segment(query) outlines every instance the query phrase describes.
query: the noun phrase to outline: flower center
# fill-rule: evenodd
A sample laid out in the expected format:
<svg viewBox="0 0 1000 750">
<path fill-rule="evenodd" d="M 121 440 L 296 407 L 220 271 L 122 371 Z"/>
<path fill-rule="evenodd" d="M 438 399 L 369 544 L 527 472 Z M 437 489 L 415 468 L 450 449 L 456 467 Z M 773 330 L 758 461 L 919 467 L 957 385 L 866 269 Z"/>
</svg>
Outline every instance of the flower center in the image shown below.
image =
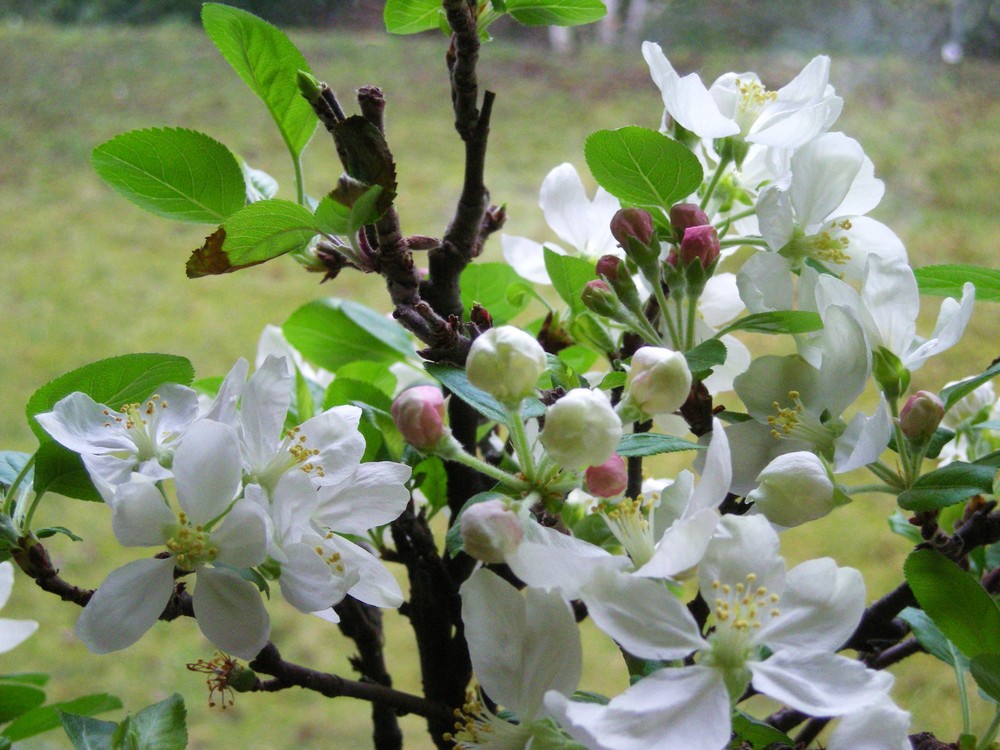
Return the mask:
<svg viewBox="0 0 1000 750">
<path fill-rule="evenodd" d="M 757 80 L 744 81 L 737 79 L 735 84 L 739 99 L 734 119 L 741 129 L 741 135 L 746 136 L 766 104 L 777 99 L 777 93 L 769 91 Z"/>
<path fill-rule="evenodd" d="M 755 656 L 759 646 L 755 643 L 757 633 L 765 622 L 781 614 L 777 607 L 780 597 L 777 593 L 770 593 L 766 587 L 757 585 L 757 574 L 749 573 L 744 580 L 732 585 L 716 580 L 712 582 L 715 629 L 708 639 L 712 646 L 709 658 L 711 665 L 724 670 L 742 670 L 748 660 Z"/>
<path fill-rule="evenodd" d="M 777 439 L 791 439 L 810 444 L 822 455 L 832 455 L 835 440 L 843 431 L 843 422 L 839 419 L 830 419 L 825 422 L 808 411 L 801 400 L 799 392 L 794 390 L 787 394 L 793 405 L 789 407 L 782 407 L 778 401 L 772 402 L 776 414 L 767 417 L 767 422 L 771 429 L 772 436 Z"/>
<path fill-rule="evenodd" d="M 130 438 L 136 445 L 138 459 L 142 461 L 160 457 L 156 437 L 158 422 L 162 413 L 170 404 L 155 393 L 144 404 L 136 402 L 121 406 L 118 414 L 104 409 L 103 414 L 111 420 L 104 423 L 106 429 L 117 425 L 125 428 Z M 175 436 L 171 434 L 164 436 L 164 443 Z"/>
<path fill-rule="evenodd" d="M 849 262 L 852 256 L 847 250 L 850 246 L 850 238 L 839 232 L 846 232 L 852 229 L 852 223 L 848 218 L 835 222 L 813 235 L 805 235 L 802 229 L 797 227 L 793 237 L 785 247 L 781 248 L 780 254 L 789 259 L 796 268 L 801 267 L 807 257 L 826 264 L 843 265 Z"/>
<path fill-rule="evenodd" d="M 179 526 L 172 536 L 166 542 L 167 549 L 174 555 L 177 566 L 183 570 L 190 572 L 201 566 L 214 561 L 218 557 L 219 549 L 211 543 L 210 534 L 202 525 L 191 526 L 190 521 L 186 514 L 182 511 L 178 516 Z"/>
<path fill-rule="evenodd" d="M 319 449 L 307 447 L 308 438 L 298 426 L 286 431 L 285 436 L 274 457 L 264 468 L 254 473 L 252 478 L 266 488 L 273 490 L 281 476 L 296 468 L 308 474 L 318 477 L 325 477 L 325 471 L 322 465 L 314 459 L 321 453 Z"/>
<path fill-rule="evenodd" d="M 652 558 L 654 551 L 654 542 L 649 521 L 646 516 L 649 508 L 641 494 L 636 500 L 626 498 L 614 504 L 600 504 L 597 509 L 605 521 L 609 529 L 628 554 L 636 568 L 641 567 Z"/>
<path fill-rule="evenodd" d="M 476 696 L 470 692 L 462 709 L 455 709 L 454 714 L 456 721 L 454 725 L 455 733 L 445 733 L 444 739 L 455 743 L 455 747 L 461 750 L 521 750 L 531 738 L 532 734 L 529 728 L 523 725 L 513 724 L 500 718 L 488 710 Z"/>
</svg>

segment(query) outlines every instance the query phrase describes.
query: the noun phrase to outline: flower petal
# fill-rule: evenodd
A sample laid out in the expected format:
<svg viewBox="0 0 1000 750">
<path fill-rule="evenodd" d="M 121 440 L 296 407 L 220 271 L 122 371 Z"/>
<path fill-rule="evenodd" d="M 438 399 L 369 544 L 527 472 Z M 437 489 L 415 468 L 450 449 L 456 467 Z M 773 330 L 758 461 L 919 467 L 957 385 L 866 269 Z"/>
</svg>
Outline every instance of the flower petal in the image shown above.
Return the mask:
<svg viewBox="0 0 1000 750">
<path fill-rule="evenodd" d="M 351 586 L 348 593 L 355 598 L 378 607 L 391 608 L 399 607 L 403 600 L 401 589 L 392 574 L 378 558 L 360 546 L 334 534 L 328 541 L 342 556 L 344 565 L 347 570 L 356 572 L 359 576 L 358 582 Z"/>
<path fill-rule="evenodd" d="M 287 601 L 302 612 L 309 613 L 326 610 L 342 601 L 347 593 L 349 579 L 333 575 L 329 566 L 313 547 L 303 543 L 294 543 L 283 548 L 288 561 L 282 563 L 279 581 L 282 594 Z"/>
<path fill-rule="evenodd" d="M 77 453 L 99 454 L 120 451 L 135 453 L 136 446 L 124 427 L 112 418 L 113 413 L 106 405 L 96 403 L 90 396 L 81 392 L 74 392 L 57 402 L 52 411 L 36 415 L 35 419 L 59 443 Z"/>
<path fill-rule="evenodd" d="M 216 646 L 222 650 L 243 659 L 253 659 L 267 643 L 270 630 L 269 619 L 256 586 L 229 569 L 201 567 L 196 574 L 197 583 L 192 599 L 194 614 L 202 633 Z"/>
<path fill-rule="evenodd" d="M 236 427 L 238 423 L 237 405 L 245 387 L 247 375 L 249 371 L 249 364 L 246 359 L 240 358 L 225 377 L 219 389 L 215 398 L 204 415 L 204 418 L 223 423 Z"/>
<path fill-rule="evenodd" d="M 777 534 L 764 516 L 738 516 L 728 515 L 723 517 L 699 567 L 699 581 L 702 598 L 711 603 L 716 597 L 712 586 L 715 582 L 735 586 L 740 583 L 746 583 L 748 575 L 754 574 L 757 586 L 765 588 L 770 592 L 780 593 L 784 589 L 785 564 L 779 553 L 779 540 Z"/>
<path fill-rule="evenodd" d="M 101 654 L 124 649 L 136 642 L 155 623 L 166 606 L 174 590 L 174 558 L 144 559 L 129 563 L 113 571 L 98 588 L 83 611 L 75 627 L 76 634 L 91 652 Z"/>
<path fill-rule="evenodd" d="M 888 698 L 873 705 L 842 717 L 828 739 L 827 750 L 912 750 L 913 746 L 908 737 L 910 713 L 899 708 Z"/>
<path fill-rule="evenodd" d="M 189 429 L 175 454 L 173 465 L 178 502 L 194 524 L 203 524 L 223 513 L 233 500 L 240 485 L 242 476 L 242 465 L 236 431 L 231 426 L 202 419 Z"/>
<path fill-rule="evenodd" d="M 713 417 L 713 428 L 704 464 L 700 470 L 700 477 L 689 501 L 687 513 L 716 508 L 722 503 L 728 493 L 732 477 L 732 463 L 728 439 L 721 421 Z"/>
<path fill-rule="evenodd" d="M 261 563 L 265 560 L 267 542 L 266 535 L 267 523 L 264 509 L 258 504 L 242 498 L 236 502 L 218 526 L 211 531 L 211 542 L 219 549 L 218 558 L 219 562 L 236 567 L 251 567 Z"/>
<path fill-rule="evenodd" d="M 314 518 L 317 523 L 341 533 L 363 535 L 370 529 L 393 521 L 402 513 L 410 499 L 410 493 L 404 483 L 410 478 L 411 468 L 403 464 L 392 462 L 373 462 L 358 465 L 351 478 L 339 491 L 332 495 L 321 488 L 319 495 L 320 499 Z"/>
<path fill-rule="evenodd" d="M 0 654 L 5 653 L 15 648 L 34 633 L 38 628 L 38 623 L 30 620 L 13 620 L 4 618 L 0 618 Z"/>
<path fill-rule="evenodd" d="M 539 284 L 551 285 L 551 280 L 545 267 L 543 245 L 527 238 L 501 234 L 501 244 L 504 260 L 524 279 Z M 561 249 L 549 244 L 550 249 L 565 254 Z"/>
<path fill-rule="evenodd" d="M 116 539 L 124 546 L 159 546 L 164 544 L 178 526 L 178 520 L 155 484 L 145 481 L 135 481 L 118 487 L 112 505 L 112 525 Z"/>
<path fill-rule="evenodd" d="M 248 463 L 252 466 L 265 466 L 276 452 L 282 438 L 284 424 L 291 398 L 291 377 L 283 357 L 268 356 L 246 383 L 241 402 L 240 415 L 243 432 L 242 437 Z"/>
<path fill-rule="evenodd" d="M 576 168 L 568 162 L 559 165 L 551 170 L 544 179 L 540 191 L 539 203 L 546 221 L 561 240 L 568 243 L 580 253 L 585 251 L 587 243 L 587 231 L 591 206 Z"/>
</svg>

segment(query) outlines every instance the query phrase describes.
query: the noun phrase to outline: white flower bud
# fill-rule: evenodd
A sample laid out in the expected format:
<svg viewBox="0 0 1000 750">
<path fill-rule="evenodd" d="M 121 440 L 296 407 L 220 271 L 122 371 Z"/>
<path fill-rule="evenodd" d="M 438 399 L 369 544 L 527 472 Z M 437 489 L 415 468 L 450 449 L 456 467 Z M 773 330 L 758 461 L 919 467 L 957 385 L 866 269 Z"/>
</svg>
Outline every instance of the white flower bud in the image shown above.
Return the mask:
<svg viewBox="0 0 1000 750">
<path fill-rule="evenodd" d="M 784 527 L 793 527 L 826 516 L 838 503 L 833 482 L 823 461 L 811 452 L 802 451 L 780 455 L 769 463 L 757 477 L 758 487 L 747 495 L 747 499 L 771 522 Z"/>
<path fill-rule="evenodd" d="M 501 500 L 489 500 L 470 506 L 461 514 L 460 527 L 464 551 L 471 556 L 486 563 L 503 563 L 506 555 L 516 549 L 523 537 L 523 528 L 517 515 Z"/>
<path fill-rule="evenodd" d="M 477 387 L 489 393 L 506 405 L 517 405 L 525 397 L 533 392 L 537 381 L 547 365 L 545 353 L 538 341 L 525 332 L 513 326 L 501 326 L 487 331 L 473 341 L 466 363 L 466 373 L 470 382 Z"/>
<path fill-rule="evenodd" d="M 539 436 L 540 441 L 551 459 L 565 468 L 574 470 L 602 464 L 610 458 L 617 448 L 622 436 L 621 421 L 602 392 L 579 388 L 570 391 L 549 408 L 546 414 L 545 425 Z"/>
<path fill-rule="evenodd" d="M 691 388 L 692 378 L 686 359 L 682 353 L 659 347 L 644 346 L 637 350 L 632 358 L 631 365 L 625 384 L 625 391 L 630 402 L 648 416 L 670 414 L 674 412 L 684 404 L 688 397 Z"/>
</svg>

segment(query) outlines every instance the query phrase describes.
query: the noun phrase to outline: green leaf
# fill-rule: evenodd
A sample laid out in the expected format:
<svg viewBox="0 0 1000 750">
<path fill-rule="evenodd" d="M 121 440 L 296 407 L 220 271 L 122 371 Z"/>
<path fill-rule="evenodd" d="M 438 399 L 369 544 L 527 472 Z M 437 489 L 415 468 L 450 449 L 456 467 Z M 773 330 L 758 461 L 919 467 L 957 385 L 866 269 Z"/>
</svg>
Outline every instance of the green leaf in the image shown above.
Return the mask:
<svg viewBox="0 0 1000 750">
<path fill-rule="evenodd" d="M 959 666 L 964 669 L 968 669 L 968 660 L 957 651 L 952 648 L 947 638 L 928 615 L 923 610 L 912 607 L 906 607 L 898 616 L 908 624 L 915 638 L 927 652 L 950 666 L 955 667 L 955 656 L 958 655 Z"/>
<path fill-rule="evenodd" d="M 41 442 L 52 440 L 33 418 L 37 414 L 51 410 L 57 401 L 76 391 L 85 393 L 95 400 L 115 410 L 126 404 L 140 402 L 152 394 L 159 385 L 166 383 L 190 384 L 194 377 L 194 370 L 189 360 L 175 355 L 147 353 L 123 355 L 91 363 L 60 376 L 38 389 L 29 399 L 26 409 L 29 426 Z"/>
<path fill-rule="evenodd" d="M 939 509 L 963 501 L 978 494 L 991 492 L 995 469 L 989 466 L 972 464 L 956 461 L 919 477 L 908 490 L 899 495 L 898 502 L 901 508 L 912 511 L 921 511 Z"/>
<path fill-rule="evenodd" d="M 886 521 L 891 531 L 907 540 L 914 545 L 922 543 L 923 539 L 919 528 L 909 523 L 907 516 L 903 514 L 900 510 L 896 510 Z"/>
<path fill-rule="evenodd" d="M 592 312 L 585 310 L 574 315 L 569 326 L 570 333 L 575 340 L 600 352 L 609 353 L 614 351 L 615 343 L 608 330 Z"/>
<path fill-rule="evenodd" d="M 996 362 L 980 374 L 966 379 L 945 388 L 940 392 L 940 397 L 944 403 L 946 411 L 950 410 L 957 402 L 981 385 L 999 374 L 1000 374 L 1000 362 Z"/>
<path fill-rule="evenodd" d="M 38 497 L 48 492 L 76 499 L 101 503 L 103 499 L 93 483 L 87 470 L 78 454 L 51 440 L 45 440 L 40 446 L 36 454 L 36 460 L 34 471 L 33 489 Z"/>
<path fill-rule="evenodd" d="M 979 654 L 971 659 L 970 666 L 970 671 L 978 687 L 996 702 L 1000 704 L 1000 653 Z"/>
<path fill-rule="evenodd" d="M 186 266 L 188 278 L 194 278 L 231 272 L 262 263 L 292 251 L 306 247 L 318 231 L 315 218 L 309 210 L 296 203 L 281 199 L 269 199 L 249 204 L 231 216 L 221 228 L 207 238 L 205 244 L 194 251 Z"/>
<path fill-rule="evenodd" d="M 982 456 L 971 463 L 975 464 L 973 465 L 990 467 L 996 469 L 1000 469 L 1000 450 L 998 450 Z"/>
<path fill-rule="evenodd" d="M 579 344 L 574 344 L 559 351 L 558 358 L 573 370 L 575 373 L 580 374 L 587 372 L 593 365 L 599 355 L 590 347 Z"/>
<path fill-rule="evenodd" d="M 377 205 L 384 188 L 379 185 L 372 185 L 358 196 L 352 199 L 351 205 L 347 205 L 336 198 L 332 192 L 320 201 L 315 213 L 316 229 L 331 235 L 352 236 L 364 225 L 374 223 L 382 214 Z"/>
<path fill-rule="evenodd" d="M 739 319 L 715 334 L 714 339 L 735 331 L 742 330 L 754 333 L 771 334 L 794 334 L 821 330 L 823 326 L 822 319 L 818 313 L 807 311 L 774 311 L 752 314 Z"/>
<path fill-rule="evenodd" d="M 83 539 L 75 534 L 67 528 L 62 526 L 49 526 L 34 530 L 35 535 L 40 539 L 48 538 L 60 534 L 67 536 L 73 541 L 83 541 Z"/>
<path fill-rule="evenodd" d="M 6 493 L 12 485 L 31 457 L 30 454 L 16 451 L 0 451 L 0 491 Z"/>
<path fill-rule="evenodd" d="M 791 747 L 795 744 L 793 740 L 776 728 L 749 716 L 737 710 L 734 715 L 732 725 L 733 730 L 737 739 L 749 744 L 752 750 L 764 750 L 770 745 L 777 743 Z M 733 742 L 733 746 L 740 746 L 739 742 Z"/>
<path fill-rule="evenodd" d="M 50 680 L 50 675 L 43 673 L 9 673 L 0 675 L 0 683 L 16 683 L 32 685 L 40 687 L 45 686 Z"/>
<path fill-rule="evenodd" d="M 147 211 L 166 218 L 189 222 L 218 224 L 246 204 L 246 187 L 242 171 L 236 158 L 223 144 L 200 132 L 178 128 L 152 128 L 126 132 L 96 147 L 92 153 L 92 165 L 102 179 L 124 197 Z"/>
<path fill-rule="evenodd" d="M 413 346 L 404 331 L 398 324 L 359 304 L 351 301 L 328 298 L 308 303 L 297 310 L 285 321 L 282 330 L 288 341 L 311 363 L 334 372 L 342 366 L 357 360 L 384 362 L 395 362 L 414 356 Z"/>
<path fill-rule="evenodd" d="M 262 100 L 274 119 L 293 158 L 297 159 L 315 131 L 317 118 L 310 104 L 300 95 L 297 80 L 298 70 L 309 72 L 308 63 L 302 54 L 281 30 L 248 12 L 217 3 L 207 3 L 202 8 L 202 21 L 206 32 L 223 56 L 255 94 Z"/>
<path fill-rule="evenodd" d="M 654 433 L 635 433 L 623 435 L 616 452 L 623 457 L 646 456 L 689 450 L 706 450 L 705 446 L 672 436 Z"/>
<path fill-rule="evenodd" d="M 391 397 L 372 383 L 343 376 L 339 370 L 337 375 L 326 391 L 323 403 L 323 410 L 342 405 L 356 405 L 363 409 L 365 416 L 359 427 L 366 440 L 366 448 L 362 461 L 375 460 L 377 454 L 384 442 L 389 443 L 391 452 L 399 454 L 405 444 L 389 415 L 392 402 Z"/>
<path fill-rule="evenodd" d="M 692 374 L 704 375 L 706 377 L 711 368 L 724 363 L 727 356 L 727 350 L 724 344 L 716 338 L 709 338 L 690 350 L 684 353 L 689 369 Z"/>
<path fill-rule="evenodd" d="M 101 693 L 81 697 L 36 708 L 22 715 L 4 729 L 2 735 L 12 741 L 19 741 L 56 728 L 60 726 L 60 711 L 81 716 L 88 716 L 121 708 L 122 704 L 118 698 L 107 694 Z"/>
<path fill-rule="evenodd" d="M 64 730 L 73 744 L 75 750 L 112 750 L 112 739 L 119 726 L 113 722 L 104 721 L 57 710 L 58 715 L 62 723 Z"/>
<path fill-rule="evenodd" d="M 504 424 L 508 424 L 508 417 L 505 407 L 491 395 L 471 384 L 463 369 L 435 363 L 425 363 L 426 371 L 457 396 L 489 419 Z M 537 397 L 527 397 L 521 404 L 521 418 L 526 419 L 542 416 L 545 412 L 545 407 Z"/>
<path fill-rule="evenodd" d="M 955 432 L 946 428 L 938 427 L 928 442 L 925 451 L 925 458 L 930 459 L 934 459 L 938 457 L 943 447 L 955 437 Z M 898 453 L 895 438 L 895 434 L 890 436 L 888 448 Z"/>
<path fill-rule="evenodd" d="M 976 301 L 1000 302 L 1000 269 L 988 268 L 967 264 L 944 264 L 921 267 L 913 269 L 917 280 L 919 291 L 926 295 L 961 298 L 963 285 L 971 281 L 976 287 Z"/>
<path fill-rule="evenodd" d="M 337 376 L 365 382 L 377 388 L 385 394 L 390 397 L 394 394 L 397 384 L 397 378 L 389 368 L 389 364 L 382 362 L 356 361 L 346 364 L 336 370 Z"/>
<path fill-rule="evenodd" d="M 405 35 L 418 33 L 439 28 L 444 13 L 440 0 L 387 0 L 385 6 L 383 17 L 387 32 L 394 34 Z"/>
<path fill-rule="evenodd" d="M 607 10 L 602 0 L 505 0 L 506 12 L 519 23 L 530 26 L 571 26 L 591 23 L 605 17 Z"/>
<path fill-rule="evenodd" d="M 428 456 L 414 466 L 412 475 L 415 489 L 419 489 L 426 499 L 432 511 L 436 511 L 446 506 L 447 502 L 447 474 L 442 460 L 436 456 Z"/>
<path fill-rule="evenodd" d="M 512 301 L 508 292 L 510 285 L 520 284 L 520 278 L 512 267 L 504 263 L 485 262 L 468 264 L 460 276 L 460 284 L 462 305 L 466 321 L 473 303 L 479 303 L 489 312 L 495 325 L 502 325 L 508 322 L 526 307 L 529 301 L 526 295 L 520 295 Z"/>
<path fill-rule="evenodd" d="M 186 711 L 183 698 L 176 693 L 165 700 L 143 709 L 134 718 L 134 725 L 139 738 L 141 750 L 184 750 L 187 744 Z"/>
<path fill-rule="evenodd" d="M 19 684 L 0 684 L 0 723 L 4 723 L 24 714 L 45 702 L 45 695 L 44 691 L 35 686 Z"/>
<path fill-rule="evenodd" d="M 682 144 L 654 130 L 633 126 L 613 130 L 600 130 L 587 137 L 584 149 L 587 164 L 596 181 L 606 190 L 623 202 L 637 206 L 669 208 L 672 204 L 694 192 L 702 182 L 703 171 L 697 157 Z"/>
<path fill-rule="evenodd" d="M 904 564 L 904 575 L 921 607 L 956 648 L 969 658 L 996 651 L 997 635 L 1000 631 L 1000 609 L 978 582 L 949 559 L 934 550 L 918 549 L 909 555 Z"/>
<path fill-rule="evenodd" d="M 626 373 L 619 371 L 612 371 L 605 375 L 598 387 L 602 390 L 611 390 L 620 387 L 624 387 L 627 377 Z"/>
<path fill-rule="evenodd" d="M 556 292 L 569 306 L 573 317 L 586 312 L 581 296 L 582 288 L 590 281 L 596 278 L 594 262 L 573 256 L 559 254 L 546 247 L 543 249 L 545 266 Z"/>
</svg>

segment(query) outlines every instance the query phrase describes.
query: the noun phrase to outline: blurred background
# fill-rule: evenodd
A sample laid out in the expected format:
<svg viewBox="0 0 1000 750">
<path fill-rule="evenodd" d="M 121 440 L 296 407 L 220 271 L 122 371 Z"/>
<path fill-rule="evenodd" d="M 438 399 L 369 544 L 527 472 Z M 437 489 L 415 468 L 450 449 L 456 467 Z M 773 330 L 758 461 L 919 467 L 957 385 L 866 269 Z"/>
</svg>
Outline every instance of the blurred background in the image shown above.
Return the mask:
<svg viewBox="0 0 1000 750">
<path fill-rule="evenodd" d="M 322 295 L 348 296 L 385 311 L 387 298 L 378 279 L 347 273 L 324 286 L 284 258 L 231 276 L 187 280 L 183 263 L 213 227 L 172 223 L 143 213 L 100 182 L 89 165 L 91 149 L 122 131 L 153 126 L 179 126 L 204 131 L 280 181 L 280 197 L 294 197 L 291 167 L 267 112 L 225 63 L 198 25 L 199 3 L 191 0 L 1 0 L 0 22 L 0 449 L 34 451 L 23 408 L 33 390 L 65 371 L 104 357 L 139 351 L 173 352 L 192 359 L 199 376 L 222 375 L 239 356 L 252 358 L 262 326 L 281 323 L 297 306 Z M 707 84 L 728 70 L 756 70 L 771 89 L 785 84 L 814 54 L 832 55 L 831 81 L 846 103 L 836 127 L 861 142 L 886 185 L 886 197 L 873 214 L 903 237 L 914 266 L 953 261 L 995 266 L 1000 224 L 1000 6 L 993 2 L 914 0 L 779 2 L 618 0 L 607 24 L 555 34 L 499 22 L 481 56 L 481 84 L 497 92 L 486 177 L 494 202 L 508 204 L 507 233 L 553 240 L 537 206 L 538 187 L 548 170 L 566 160 L 575 164 L 592 192 L 582 155 L 585 136 L 599 128 L 659 125 L 663 107 L 637 47 L 644 38 L 659 42 L 679 72 L 699 71 Z M 368 706 L 345 699 L 329 701 L 298 690 L 280 695 L 240 695 L 232 709 L 209 709 L 203 676 L 185 671 L 184 664 L 213 655 L 192 621 L 160 624 L 131 649 L 106 657 L 91 656 L 72 635 L 76 609 L 36 590 L 21 576 L 3 616 L 38 618 L 43 626 L 24 646 L 0 657 L 0 672 L 49 671 L 52 700 L 107 690 L 135 711 L 178 690 L 188 703 L 192 747 L 369 748 Z M 390 39 L 381 29 L 381 3 L 358 0 L 234 2 L 288 30 L 319 78 L 328 82 L 347 106 L 359 85 L 379 84 L 388 98 L 387 137 L 396 158 L 404 233 L 441 235 L 461 185 L 461 147 L 452 127 L 442 34 Z M 864 570 L 872 600 L 895 586 L 908 544 L 885 529 L 891 502 L 865 495 L 827 518 L 783 538 L 791 562 L 827 554 Z M 49 496 L 38 521 L 70 527 L 84 542 L 53 540 L 47 545 L 67 580 L 93 588 L 116 566 L 135 557 L 113 541 L 106 507 Z M 897 697 L 915 716 L 913 731 L 929 730 L 954 740 L 961 725 L 951 673 L 929 657 L 916 657 L 898 668 Z M 332 626 L 297 614 L 278 599 L 272 603 L 273 638 L 286 657 L 350 677 L 351 644 Z M 913 387 L 939 390 L 946 381 L 980 372 L 998 352 L 996 308 L 981 302 L 961 344 L 915 373 Z M 591 633 L 583 688 L 615 694 L 626 685 L 613 645 Z M 405 619 L 388 613 L 388 660 L 397 688 L 419 691 L 412 639 Z M 309 193 L 322 196 L 341 172 L 329 139 L 319 131 L 305 154 Z M 406 716 L 407 747 L 430 748 L 421 720 Z M 53 733 L 22 745 L 26 748 L 69 748 L 68 739 Z M 919 330 L 930 333 L 940 300 L 926 297 Z M 485 259 L 499 260 L 499 240 L 492 239 Z"/>
</svg>

